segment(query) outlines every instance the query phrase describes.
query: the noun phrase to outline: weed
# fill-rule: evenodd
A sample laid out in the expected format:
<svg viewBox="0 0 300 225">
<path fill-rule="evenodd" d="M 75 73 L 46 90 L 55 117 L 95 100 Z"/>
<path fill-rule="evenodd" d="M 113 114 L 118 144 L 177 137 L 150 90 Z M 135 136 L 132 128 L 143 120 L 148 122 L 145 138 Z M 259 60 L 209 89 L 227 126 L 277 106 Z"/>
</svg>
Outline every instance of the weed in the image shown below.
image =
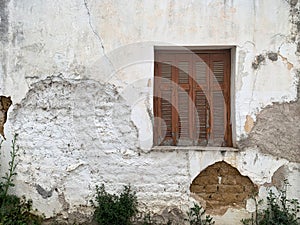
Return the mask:
<svg viewBox="0 0 300 225">
<path fill-rule="evenodd" d="M 270 190 L 267 197 L 267 208 L 262 210 L 257 209 L 262 202 L 262 200 L 258 200 L 254 197 L 253 197 L 256 202 L 256 209 L 255 213 L 253 213 L 251 218 L 246 219 L 242 219 L 241 222 L 245 225 L 299 225 L 300 219 L 297 215 L 299 211 L 300 207 L 299 203 L 297 199 L 288 199 L 286 194 L 288 185 L 287 179 L 284 182 L 284 189 L 280 190 L 278 195 L 275 194 Z"/>
<path fill-rule="evenodd" d="M 42 223 L 42 217 L 34 214 L 32 210 L 32 200 L 27 200 L 24 196 L 20 198 L 14 195 L 8 194 L 9 188 L 14 186 L 13 179 L 16 174 L 15 170 L 17 165 L 16 159 L 18 152 L 19 148 L 16 144 L 17 135 L 15 135 L 12 141 L 11 152 L 10 150 L 11 161 L 9 161 L 9 171 L 5 175 L 0 183 L 0 224 L 11 225 L 38 225 Z M 1 150 L 1 145 L 3 141 L 1 141 L 0 146 Z"/>
<path fill-rule="evenodd" d="M 92 201 L 91 202 L 95 209 L 94 215 L 94 219 L 98 224 L 103 225 L 131 225 L 133 217 L 137 214 L 137 204 L 138 204 L 137 200 L 136 193 L 132 191 L 130 185 L 124 187 L 123 192 L 119 195 L 111 194 L 107 193 L 103 183 L 100 187 L 96 185 L 96 196 L 95 200 L 97 204 Z"/>
<path fill-rule="evenodd" d="M 215 224 L 212 217 L 209 215 L 205 215 L 205 210 L 201 207 L 203 206 L 197 205 L 199 204 L 194 203 L 194 206 L 190 208 L 190 210 L 188 213 L 187 211 L 188 219 L 185 219 L 190 222 L 190 225 L 211 225 Z"/>
</svg>

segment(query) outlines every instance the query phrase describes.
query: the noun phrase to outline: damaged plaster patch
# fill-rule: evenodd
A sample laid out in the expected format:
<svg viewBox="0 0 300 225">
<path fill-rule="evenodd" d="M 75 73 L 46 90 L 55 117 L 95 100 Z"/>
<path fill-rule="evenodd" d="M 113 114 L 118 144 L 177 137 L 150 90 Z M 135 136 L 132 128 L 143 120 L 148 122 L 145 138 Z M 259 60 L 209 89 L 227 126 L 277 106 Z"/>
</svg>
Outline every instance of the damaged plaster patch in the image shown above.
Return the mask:
<svg viewBox="0 0 300 225">
<path fill-rule="evenodd" d="M 269 60 L 273 61 L 277 61 L 278 59 L 278 54 L 275 52 L 268 52 L 267 55 Z"/>
<path fill-rule="evenodd" d="M 52 196 L 53 191 L 52 189 L 49 191 L 46 190 L 38 184 L 37 186 L 36 184 L 36 189 L 37 191 L 44 199 L 49 198 Z"/>
<path fill-rule="evenodd" d="M 300 153 L 299 155 L 300 144 L 299 140 L 300 134 L 300 101 L 290 103 L 276 104 L 267 107 L 260 112 L 257 116 L 256 122 L 252 130 L 247 139 L 240 141 L 239 145 L 241 148 L 250 147 L 257 147 L 264 153 L 270 154 L 278 157 L 287 159 L 294 162 L 300 162 Z"/>
<path fill-rule="evenodd" d="M 248 177 L 242 176 L 238 170 L 227 163 L 222 161 L 209 166 L 198 175 L 194 180 L 191 185 L 190 190 L 204 200 L 206 204 L 206 209 L 211 213 L 220 214 L 224 214 L 229 207 L 245 207 L 245 202 L 257 188 Z"/>
<path fill-rule="evenodd" d="M 138 135 L 137 130 L 130 118 L 131 114 L 131 108 L 119 94 L 113 85 L 103 84 L 89 80 L 66 80 L 57 77 L 51 78 L 35 83 L 19 106 L 15 108 L 12 119 L 17 133 L 21 134 L 19 141 L 22 141 L 22 134 L 26 134 L 29 132 L 31 138 L 38 138 L 35 140 L 42 140 L 49 145 L 42 148 L 52 148 L 57 145 L 57 150 L 61 149 L 62 153 L 67 153 L 75 149 L 79 149 L 83 146 L 95 146 L 104 150 L 122 151 L 123 149 L 130 150 L 134 150 L 138 149 L 137 137 Z M 76 160 L 73 164 L 76 165 L 81 162 Z M 71 169 L 72 162 L 67 163 Z M 55 144 L 51 140 L 56 140 Z"/>
<path fill-rule="evenodd" d="M 254 61 L 252 63 L 252 68 L 256 70 L 257 68 L 258 70 L 259 66 L 265 62 L 265 56 L 262 54 L 255 56 Z"/>
<path fill-rule="evenodd" d="M 12 103 L 11 99 L 10 97 L 0 96 L 0 133 L 5 139 L 4 130 L 4 125 L 7 119 L 7 112 Z"/>
<path fill-rule="evenodd" d="M 57 77 L 50 77 L 32 85 L 26 96 L 19 104 L 15 106 L 9 117 L 10 123 L 14 124 L 12 132 L 19 134 L 18 141 L 21 153 L 18 173 L 25 183 L 32 184 L 43 198 L 49 198 L 53 191 L 45 190 L 41 187 L 55 187 L 59 190 L 65 190 L 66 180 L 70 180 L 65 194 L 67 199 L 69 197 L 66 193 L 72 193 L 73 187 L 79 183 L 84 191 L 76 194 L 78 199 L 84 199 L 89 193 L 89 182 L 94 175 L 90 171 L 89 166 L 91 155 L 97 154 L 97 162 L 104 157 L 110 158 L 113 153 L 122 158 L 129 152 L 133 155 L 137 155 L 138 145 L 138 132 L 131 119 L 131 108 L 119 94 L 114 86 L 89 80 L 68 80 Z M 106 162 L 102 165 L 107 166 Z"/>
<path fill-rule="evenodd" d="M 254 125 L 254 120 L 249 114 L 248 116 L 247 114 L 245 123 L 244 128 L 247 134 L 248 133 L 252 130 L 252 129 Z"/>
<path fill-rule="evenodd" d="M 279 167 L 274 173 L 272 177 L 272 183 L 278 190 L 282 190 L 284 187 L 284 180 L 287 179 L 288 170 L 287 166 L 283 165 L 284 166 Z"/>
</svg>

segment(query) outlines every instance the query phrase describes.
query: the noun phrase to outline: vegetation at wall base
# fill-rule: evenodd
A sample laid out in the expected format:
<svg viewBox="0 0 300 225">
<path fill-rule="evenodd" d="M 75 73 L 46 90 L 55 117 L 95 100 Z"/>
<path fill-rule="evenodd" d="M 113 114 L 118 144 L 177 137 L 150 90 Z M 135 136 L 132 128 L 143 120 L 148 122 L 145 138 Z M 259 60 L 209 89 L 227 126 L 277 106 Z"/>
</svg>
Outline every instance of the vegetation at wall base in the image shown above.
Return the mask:
<svg viewBox="0 0 300 225">
<path fill-rule="evenodd" d="M 14 186 L 13 179 L 16 175 L 15 169 L 17 165 L 16 158 L 18 154 L 19 147 L 16 145 L 16 141 L 17 135 L 15 135 L 13 139 L 10 153 L 11 161 L 9 161 L 9 170 L 5 175 L 0 182 L 0 225 L 37 225 L 42 224 L 43 219 L 44 218 L 34 213 L 32 209 L 32 200 L 26 200 L 25 196 L 20 198 L 16 195 L 8 194 L 9 188 Z M 3 139 L 0 144 L 0 150 L 2 145 Z"/>
<path fill-rule="evenodd" d="M 136 194 L 131 189 L 130 185 L 124 187 L 123 191 L 120 195 L 110 194 L 105 190 L 104 183 L 100 186 L 96 186 L 96 193 L 95 204 L 92 200 L 91 202 L 95 210 L 94 215 L 94 219 L 98 224 L 103 225 L 131 225 L 133 217 L 138 213 L 137 208 L 138 204 Z"/>
<path fill-rule="evenodd" d="M 95 209 L 94 214 L 94 220 L 97 224 L 104 225 L 131 225 L 135 224 L 142 225 L 171 225 L 173 224 L 171 220 L 168 220 L 167 223 L 163 223 L 157 222 L 149 212 L 145 214 L 142 218 L 137 218 L 138 212 L 138 203 L 136 193 L 131 189 L 130 185 L 124 186 L 122 191 L 120 195 L 112 194 L 108 193 L 105 189 L 104 183 L 100 186 L 96 186 L 96 194 L 95 201 L 90 201 Z M 186 213 L 188 218 L 184 220 L 187 221 L 192 225 L 211 225 L 215 224 L 211 216 L 205 214 L 205 210 L 200 206 L 196 204 Z"/>
<path fill-rule="evenodd" d="M 267 197 L 267 208 L 260 210 L 258 208 L 260 204 L 264 201 L 262 200 L 257 200 L 254 196 L 253 198 L 256 202 L 256 211 L 253 213 L 251 218 L 240 220 L 245 225 L 300 225 L 300 219 L 297 215 L 300 209 L 300 205 L 297 199 L 287 199 L 287 188 L 289 185 L 286 179 L 284 182 L 284 187 L 277 195 L 270 190 Z"/>
<path fill-rule="evenodd" d="M 188 219 L 187 219 L 190 223 L 190 225 L 211 225 L 215 224 L 212 217 L 209 215 L 204 214 L 207 212 L 202 208 L 203 207 L 199 205 L 195 203 L 194 202 L 194 206 L 190 208 L 190 210 L 188 213 L 187 211 Z"/>
</svg>

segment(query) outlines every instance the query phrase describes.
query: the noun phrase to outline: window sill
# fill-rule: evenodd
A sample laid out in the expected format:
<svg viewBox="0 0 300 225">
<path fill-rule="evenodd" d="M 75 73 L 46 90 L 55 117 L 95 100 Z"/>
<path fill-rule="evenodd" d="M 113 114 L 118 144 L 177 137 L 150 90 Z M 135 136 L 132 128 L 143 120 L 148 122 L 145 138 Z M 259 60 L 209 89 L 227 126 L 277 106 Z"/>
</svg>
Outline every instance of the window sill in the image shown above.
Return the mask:
<svg viewBox="0 0 300 225">
<path fill-rule="evenodd" d="M 238 148 L 230 147 L 219 147 L 195 146 L 154 146 L 152 149 L 152 151 L 178 151 L 176 150 L 185 151 L 215 151 L 236 152 L 240 150 Z"/>
</svg>

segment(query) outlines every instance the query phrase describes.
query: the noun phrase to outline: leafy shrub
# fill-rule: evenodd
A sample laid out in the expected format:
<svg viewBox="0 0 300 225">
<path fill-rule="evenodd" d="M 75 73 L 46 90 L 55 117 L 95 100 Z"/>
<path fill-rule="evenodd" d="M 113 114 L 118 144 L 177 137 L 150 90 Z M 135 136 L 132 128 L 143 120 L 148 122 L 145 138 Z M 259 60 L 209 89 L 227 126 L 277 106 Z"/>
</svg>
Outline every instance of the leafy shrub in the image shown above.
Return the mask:
<svg viewBox="0 0 300 225">
<path fill-rule="evenodd" d="M 300 225 L 300 218 L 296 216 L 299 211 L 300 207 L 299 203 L 297 199 L 287 199 L 286 192 L 288 183 L 285 179 L 284 183 L 285 183 L 283 190 L 279 190 L 279 194 L 276 195 L 270 190 L 267 197 L 267 208 L 262 210 L 258 210 L 258 205 L 262 203 L 262 200 L 258 201 L 254 198 L 256 202 L 256 211 L 251 218 L 247 219 L 243 219 L 241 222 L 245 225 Z"/>
<path fill-rule="evenodd" d="M 32 210 L 32 201 L 27 199 L 23 196 L 22 198 L 16 197 L 18 196 L 8 194 L 9 188 L 14 186 L 13 179 L 16 174 L 15 170 L 17 165 L 16 161 L 17 153 L 19 148 L 16 145 L 16 140 L 17 134 L 12 141 L 12 145 L 10 153 L 11 159 L 9 163 L 9 170 L 3 178 L 3 181 L 0 181 L 0 224 L 7 225 L 38 225 L 42 223 L 43 218 L 40 216 L 34 214 Z M 1 141 L 0 148 L 1 150 L 1 145 L 3 141 Z"/>
<path fill-rule="evenodd" d="M 190 223 L 190 225 L 211 225 L 215 224 L 212 217 L 209 215 L 205 215 L 205 210 L 201 207 L 203 206 L 197 205 L 199 204 L 194 203 L 194 206 L 190 208 L 190 210 L 188 213 L 187 211 L 188 219 L 187 219 Z"/>
<path fill-rule="evenodd" d="M 92 201 L 91 202 L 95 209 L 94 215 L 94 219 L 98 224 L 103 225 L 131 225 L 133 217 L 136 215 L 138 202 L 137 201 L 136 193 L 132 191 L 130 186 L 125 186 L 122 192 L 119 196 L 114 194 L 107 193 L 103 183 L 100 187 L 96 185 L 96 196 L 95 200 L 97 204 Z"/>
</svg>

